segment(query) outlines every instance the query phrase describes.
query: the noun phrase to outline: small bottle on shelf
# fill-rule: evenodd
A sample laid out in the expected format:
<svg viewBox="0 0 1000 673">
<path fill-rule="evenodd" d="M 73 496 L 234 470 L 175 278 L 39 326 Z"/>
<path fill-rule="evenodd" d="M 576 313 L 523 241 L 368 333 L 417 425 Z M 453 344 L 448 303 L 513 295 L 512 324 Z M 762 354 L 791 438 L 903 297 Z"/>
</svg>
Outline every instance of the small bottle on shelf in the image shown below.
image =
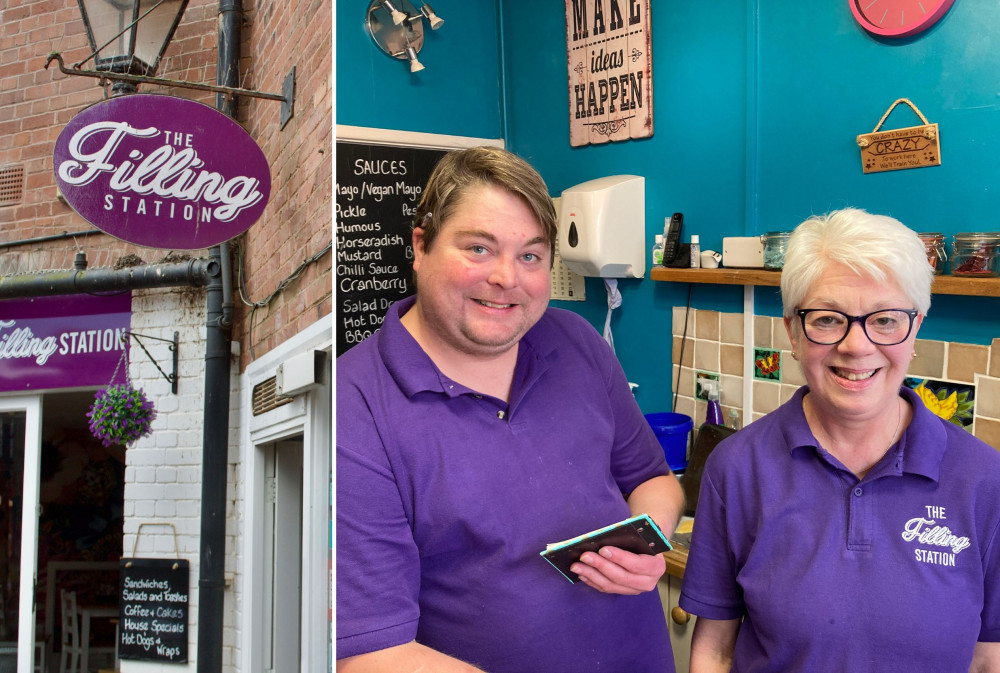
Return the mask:
<svg viewBox="0 0 1000 673">
<path fill-rule="evenodd" d="M 663 256 L 663 234 L 656 234 L 655 238 L 655 242 L 652 248 L 652 262 L 654 266 L 662 266 Z"/>
<path fill-rule="evenodd" d="M 701 257 L 700 240 L 699 235 L 691 235 L 690 252 L 690 268 L 700 268 L 701 264 Z"/>
</svg>

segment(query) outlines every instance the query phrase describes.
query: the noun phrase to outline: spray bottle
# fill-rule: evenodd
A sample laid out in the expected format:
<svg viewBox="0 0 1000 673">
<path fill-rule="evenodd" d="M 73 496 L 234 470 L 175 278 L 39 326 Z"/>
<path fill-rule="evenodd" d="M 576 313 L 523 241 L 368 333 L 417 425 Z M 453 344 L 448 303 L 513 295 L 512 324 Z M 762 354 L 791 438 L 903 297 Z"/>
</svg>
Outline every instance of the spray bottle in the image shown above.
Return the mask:
<svg viewBox="0 0 1000 673">
<path fill-rule="evenodd" d="M 705 423 L 721 425 L 723 424 L 720 402 L 720 381 L 706 378 L 700 378 L 697 382 L 707 394 L 708 400 L 708 405 Z"/>
</svg>

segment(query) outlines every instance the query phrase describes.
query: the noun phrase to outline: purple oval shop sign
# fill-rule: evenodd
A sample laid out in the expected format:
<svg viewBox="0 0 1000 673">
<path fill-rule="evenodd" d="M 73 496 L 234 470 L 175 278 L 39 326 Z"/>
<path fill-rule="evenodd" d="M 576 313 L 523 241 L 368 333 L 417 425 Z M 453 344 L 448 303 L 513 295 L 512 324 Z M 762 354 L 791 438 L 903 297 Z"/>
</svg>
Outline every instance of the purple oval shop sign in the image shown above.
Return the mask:
<svg viewBox="0 0 1000 673">
<path fill-rule="evenodd" d="M 72 119 L 57 138 L 54 153 L 54 172 L 60 189 L 72 208 L 96 227 L 117 238 L 142 246 L 184 250 L 209 248 L 245 232 L 261 216 L 270 194 L 270 171 L 262 150 L 238 123 L 209 106 L 189 100 L 154 94 L 133 94 L 107 100 L 89 107 Z"/>
</svg>

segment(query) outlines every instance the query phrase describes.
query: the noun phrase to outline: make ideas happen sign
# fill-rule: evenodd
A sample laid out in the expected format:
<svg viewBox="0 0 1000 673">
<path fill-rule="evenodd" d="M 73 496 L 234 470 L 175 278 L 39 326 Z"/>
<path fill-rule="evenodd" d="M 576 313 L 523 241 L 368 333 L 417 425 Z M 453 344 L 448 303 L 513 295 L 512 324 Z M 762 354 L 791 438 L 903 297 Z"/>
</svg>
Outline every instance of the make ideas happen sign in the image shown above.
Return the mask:
<svg viewBox="0 0 1000 673">
<path fill-rule="evenodd" d="M 69 204 L 94 226 L 117 238 L 141 246 L 180 250 L 209 248 L 245 232 L 262 215 L 270 194 L 270 168 L 259 146 L 238 123 L 209 106 L 189 100 L 154 94 L 132 94 L 107 100 L 86 109 L 71 120 L 57 138 L 54 153 L 54 171 L 59 188 Z"/>
<path fill-rule="evenodd" d="M 572 147 L 649 137 L 653 134 L 652 56 L 651 49 L 650 0 L 565 0 L 569 94 L 570 143 Z"/>
</svg>

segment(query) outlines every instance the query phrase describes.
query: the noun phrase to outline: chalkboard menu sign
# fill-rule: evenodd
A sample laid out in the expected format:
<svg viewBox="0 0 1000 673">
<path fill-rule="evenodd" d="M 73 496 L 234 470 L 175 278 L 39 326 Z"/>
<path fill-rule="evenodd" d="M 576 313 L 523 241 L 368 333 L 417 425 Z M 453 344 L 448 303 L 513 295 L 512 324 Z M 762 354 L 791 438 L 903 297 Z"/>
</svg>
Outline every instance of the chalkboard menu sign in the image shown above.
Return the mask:
<svg viewBox="0 0 1000 673">
<path fill-rule="evenodd" d="M 120 568 L 119 635 L 118 652 L 121 659 L 176 663 L 186 663 L 188 650 L 189 578 L 189 564 L 188 560 L 122 558 Z"/>
<path fill-rule="evenodd" d="M 427 181 L 435 165 L 448 150 L 357 143 L 338 141 L 336 152 L 336 225 L 337 255 L 335 279 L 337 286 L 336 327 L 338 356 L 377 330 L 389 305 L 413 293 L 411 229 L 414 215 Z"/>
</svg>

